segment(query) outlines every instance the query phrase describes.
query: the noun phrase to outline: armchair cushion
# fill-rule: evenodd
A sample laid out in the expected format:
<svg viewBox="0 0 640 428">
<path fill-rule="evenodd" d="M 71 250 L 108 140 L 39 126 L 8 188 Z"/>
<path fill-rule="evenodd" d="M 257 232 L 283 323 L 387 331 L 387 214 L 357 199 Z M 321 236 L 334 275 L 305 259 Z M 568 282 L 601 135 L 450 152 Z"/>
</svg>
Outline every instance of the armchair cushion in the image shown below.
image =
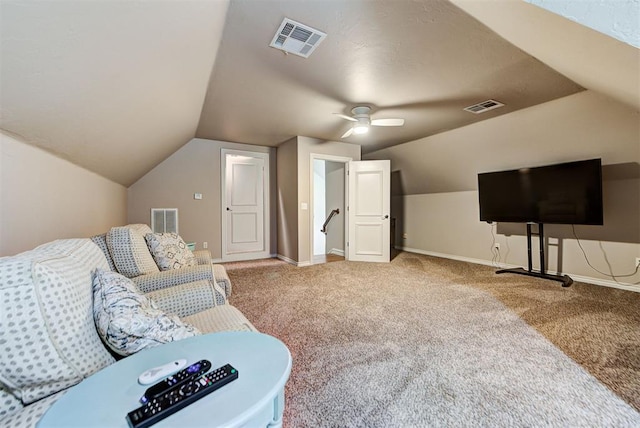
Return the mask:
<svg viewBox="0 0 640 428">
<path fill-rule="evenodd" d="M 185 322 L 191 323 L 199 328 L 203 333 L 212 333 L 224 331 L 258 331 L 237 308 L 229 304 L 214 307 L 204 311 L 185 317 Z"/>
<path fill-rule="evenodd" d="M 37 423 L 44 414 L 59 398 L 65 394 L 67 390 L 63 390 L 34 402 L 27 406 L 19 408 L 0 420 L 0 426 L 4 427 L 19 428 L 31 428 L 37 426 Z"/>
<path fill-rule="evenodd" d="M 214 281 L 208 280 L 203 280 L 194 282 L 182 284 L 150 292 L 146 294 L 160 309 L 169 314 L 175 314 L 182 318 L 218 305 L 223 305 L 227 303 L 224 292 Z"/>
<path fill-rule="evenodd" d="M 114 359 L 100 341 L 92 316 L 91 272 L 97 268 L 108 269 L 108 265 L 100 249 L 88 239 L 68 239 L 45 244 L 31 251 L 16 256 L 0 258 L 0 341 L 2 348 L 0 355 L 0 381 L 11 393 L 26 405 L 76 384 L 86 377 L 112 363 Z"/>
<path fill-rule="evenodd" d="M 197 262 L 197 264 L 201 265 L 204 264 L 211 264 L 212 262 L 211 254 L 209 250 L 197 250 L 193 251 L 193 253 L 196 258 Z"/>
<path fill-rule="evenodd" d="M 106 237 L 106 232 L 105 234 L 97 235 L 90 237 L 91 241 L 95 243 L 98 246 L 105 256 L 111 270 L 116 271 L 117 270 L 112 258 L 112 257 L 108 248 Z"/>
<path fill-rule="evenodd" d="M 135 224 L 124 226 L 111 228 L 107 234 L 106 239 L 109 251 L 112 257 L 116 268 L 119 273 L 129 278 L 159 272 L 159 269 L 150 253 L 144 236 L 148 233 L 152 233 L 151 229 L 146 225 L 142 224 Z"/>
<path fill-rule="evenodd" d="M 94 316 L 99 334 L 107 345 L 116 353 L 124 356 L 132 354 L 143 349 L 201 334 L 196 328 L 183 322 L 175 315 L 170 316 L 161 311 L 153 301 L 138 291 L 132 281 L 115 272 L 99 269 L 95 273 L 93 284 L 94 302 Z"/>
<path fill-rule="evenodd" d="M 199 265 L 197 266 L 191 266 L 179 269 L 138 276 L 132 279 L 139 290 L 145 293 L 185 283 L 203 280 L 216 280 L 212 265 Z"/>
<path fill-rule="evenodd" d="M 179 235 L 175 233 L 147 233 L 145 237 L 148 247 L 157 265 L 161 271 L 165 271 L 190 266 L 194 266 L 198 264 L 197 260 L 193 253 Z"/>
</svg>

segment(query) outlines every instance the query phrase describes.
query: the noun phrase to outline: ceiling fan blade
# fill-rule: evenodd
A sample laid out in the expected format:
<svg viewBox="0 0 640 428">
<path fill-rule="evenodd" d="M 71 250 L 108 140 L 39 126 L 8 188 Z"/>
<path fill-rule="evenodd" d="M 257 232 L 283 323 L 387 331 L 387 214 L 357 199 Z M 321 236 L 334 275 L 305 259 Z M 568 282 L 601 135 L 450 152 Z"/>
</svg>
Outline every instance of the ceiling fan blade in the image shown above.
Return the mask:
<svg viewBox="0 0 640 428">
<path fill-rule="evenodd" d="M 403 126 L 404 124 L 404 119 L 394 118 L 390 118 L 388 119 L 377 119 L 371 120 L 371 125 L 376 126 Z"/>
<path fill-rule="evenodd" d="M 351 121 L 356 121 L 358 120 L 352 117 L 337 113 L 332 113 L 335 115 L 344 119 Z"/>
<path fill-rule="evenodd" d="M 342 135 L 341 138 L 346 138 L 352 135 L 353 131 L 353 128 L 349 128 L 349 130 Z"/>
</svg>

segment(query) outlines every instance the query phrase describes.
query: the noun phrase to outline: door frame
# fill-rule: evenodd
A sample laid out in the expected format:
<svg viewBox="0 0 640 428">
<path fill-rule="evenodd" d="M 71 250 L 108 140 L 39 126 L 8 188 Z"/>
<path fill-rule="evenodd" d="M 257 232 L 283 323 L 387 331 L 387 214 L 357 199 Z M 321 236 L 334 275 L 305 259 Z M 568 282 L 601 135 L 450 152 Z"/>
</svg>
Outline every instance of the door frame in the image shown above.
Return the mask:
<svg viewBox="0 0 640 428">
<path fill-rule="evenodd" d="M 316 153 L 310 153 L 310 159 L 309 163 L 310 167 L 310 177 L 309 220 L 309 246 L 310 261 L 307 263 L 312 264 L 313 260 L 314 246 L 314 230 L 313 226 L 314 204 L 314 160 L 321 160 L 342 163 L 345 165 L 345 171 L 344 194 L 345 198 L 344 203 L 345 210 L 344 233 L 344 240 L 345 260 L 348 260 L 348 251 L 347 247 L 348 237 L 348 228 L 347 213 L 349 190 L 348 181 L 346 175 L 348 174 L 349 166 L 349 162 L 354 160 L 352 157 L 347 157 Z"/>
<path fill-rule="evenodd" d="M 223 262 L 250 260 L 256 259 L 267 258 L 271 257 L 270 226 L 270 195 L 269 191 L 270 187 L 270 173 L 269 169 L 270 157 L 270 153 L 266 152 L 258 152 L 233 149 L 221 148 L 221 190 L 220 201 L 221 223 L 221 258 Z M 226 243 L 228 228 L 226 210 L 226 199 L 227 195 L 226 182 L 226 159 L 227 155 L 237 155 L 258 158 L 262 158 L 264 162 L 263 177 L 263 237 L 264 249 L 260 252 L 235 253 L 227 254 Z"/>
</svg>

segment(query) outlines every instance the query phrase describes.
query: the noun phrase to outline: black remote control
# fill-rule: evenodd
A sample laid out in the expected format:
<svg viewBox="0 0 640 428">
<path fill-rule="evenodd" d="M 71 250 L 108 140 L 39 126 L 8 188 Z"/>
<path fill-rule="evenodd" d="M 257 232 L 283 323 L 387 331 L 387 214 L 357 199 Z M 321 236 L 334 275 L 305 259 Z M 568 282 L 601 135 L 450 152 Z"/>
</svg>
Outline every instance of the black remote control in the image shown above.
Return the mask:
<svg viewBox="0 0 640 428">
<path fill-rule="evenodd" d="M 167 391 L 159 397 L 152 399 L 144 405 L 128 413 L 126 417 L 129 426 L 133 428 L 143 428 L 148 427 L 162 420 L 203 397 L 238 378 L 238 371 L 230 365 L 227 364 L 209 373 L 204 374 L 197 378 L 189 381 L 180 386 Z"/>
<path fill-rule="evenodd" d="M 140 399 L 140 402 L 144 404 L 153 399 L 158 397 L 169 390 L 178 387 L 184 383 L 197 377 L 209 371 L 211 367 L 210 361 L 206 360 L 201 360 L 170 376 L 148 388 Z"/>
</svg>

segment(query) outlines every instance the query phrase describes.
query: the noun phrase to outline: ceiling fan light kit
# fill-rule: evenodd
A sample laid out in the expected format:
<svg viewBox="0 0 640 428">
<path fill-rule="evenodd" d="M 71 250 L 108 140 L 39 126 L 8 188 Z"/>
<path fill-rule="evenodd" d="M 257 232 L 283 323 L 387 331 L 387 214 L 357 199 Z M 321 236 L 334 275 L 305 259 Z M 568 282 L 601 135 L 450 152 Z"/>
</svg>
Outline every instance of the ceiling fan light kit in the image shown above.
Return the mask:
<svg viewBox="0 0 640 428">
<path fill-rule="evenodd" d="M 367 133 L 369 130 L 370 126 L 404 126 L 404 119 L 397 118 L 379 119 L 371 120 L 370 115 L 371 108 L 367 106 L 356 106 L 351 111 L 353 116 L 348 116 L 337 113 L 333 113 L 337 116 L 349 121 L 356 122 L 341 138 L 347 138 L 353 134 L 361 135 Z"/>
<path fill-rule="evenodd" d="M 353 126 L 353 133 L 356 134 L 364 134 L 368 132 L 369 130 L 369 125 L 365 124 L 357 124 Z"/>
</svg>

